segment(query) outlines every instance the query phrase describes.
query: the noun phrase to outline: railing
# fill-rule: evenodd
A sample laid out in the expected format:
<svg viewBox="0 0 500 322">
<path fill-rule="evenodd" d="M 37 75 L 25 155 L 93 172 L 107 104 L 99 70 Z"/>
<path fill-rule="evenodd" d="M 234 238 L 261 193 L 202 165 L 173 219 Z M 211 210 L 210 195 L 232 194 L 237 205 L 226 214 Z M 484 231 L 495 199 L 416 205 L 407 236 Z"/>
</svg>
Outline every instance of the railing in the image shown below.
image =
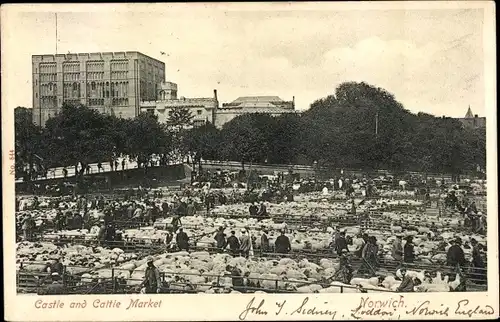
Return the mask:
<svg viewBox="0 0 500 322">
<path fill-rule="evenodd" d="M 161 279 L 164 284 L 163 292 L 184 293 L 204 291 L 208 288 L 217 288 L 230 287 L 243 292 L 254 291 L 296 293 L 298 287 L 314 284 L 318 284 L 324 287 L 339 287 L 342 294 L 345 288 L 357 289 L 361 292 L 373 291 L 380 292 L 394 292 L 390 290 L 370 288 L 348 285 L 330 285 L 329 278 L 313 282 L 306 280 L 289 280 L 285 278 L 277 279 L 255 278 L 250 279 L 254 286 L 235 286 L 220 282 L 222 278 L 231 279 L 236 277 L 228 275 L 181 273 L 173 271 L 165 271 L 160 273 Z M 63 276 L 63 282 L 68 294 L 112 294 L 137 293 L 142 279 L 132 278 L 123 278 L 120 273 L 124 272 L 131 273 L 131 271 L 118 268 L 111 268 L 111 278 L 94 276 L 91 281 L 82 281 L 82 276 L 67 273 L 68 269 L 79 267 L 66 267 Z M 45 280 L 49 278 L 49 274 L 41 272 L 35 272 L 19 270 L 16 275 L 18 292 L 34 293 L 38 291 L 43 285 Z M 475 268 L 472 273 L 466 271 L 465 274 L 476 276 L 467 280 L 469 289 L 478 290 L 486 288 L 487 282 L 485 269 Z M 440 271 L 444 274 L 452 274 L 456 271 L 454 267 L 441 266 L 436 268 L 435 266 L 427 266 L 405 263 L 408 269 L 426 270 L 432 272 Z M 193 275 L 205 278 L 205 283 L 197 283 L 189 280 Z M 389 268 L 394 273 L 401 263 L 395 262 L 393 266 Z M 352 266 L 361 266 L 361 261 L 355 261 Z M 274 287 L 269 287 L 270 282 L 265 288 L 263 284 L 270 281 Z M 167 282 L 167 278 L 174 278 L 174 281 Z M 92 272 L 89 268 L 86 273 Z M 183 283 L 181 278 L 186 279 Z M 182 287 L 179 290 L 176 286 Z M 273 254 L 278 256 L 283 254 Z M 243 279 L 243 275 L 238 278 Z"/>
</svg>

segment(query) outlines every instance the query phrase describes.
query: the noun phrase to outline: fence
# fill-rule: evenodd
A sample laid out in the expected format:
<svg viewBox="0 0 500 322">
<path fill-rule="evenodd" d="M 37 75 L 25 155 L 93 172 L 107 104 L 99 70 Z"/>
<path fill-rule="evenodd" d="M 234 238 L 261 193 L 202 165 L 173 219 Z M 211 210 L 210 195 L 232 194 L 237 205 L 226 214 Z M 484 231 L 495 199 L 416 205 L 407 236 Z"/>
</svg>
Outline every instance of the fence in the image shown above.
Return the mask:
<svg viewBox="0 0 500 322">
<path fill-rule="evenodd" d="M 330 285 L 330 278 L 318 281 L 278 279 L 251 278 L 251 284 L 244 286 L 235 286 L 227 283 L 229 278 L 234 281 L 235 276 L 227 275 L 182 273 L 171 271 L 164 271 L 159 274 L 163 283 L 162 293 L 187 293 L 205 291 L 211 288 L 220 288 L 229 287 L 243 292 L 254 291 L 262 291 L 272 293 L 296 293 L 298 288 L 316 283 L 324 287 L 338 287 L 341 294 L 346 289 L 357 289 L 362 292 L 374 291 L 379 292 L 393 292 L 378 288 L 366 288 L 350 285 Z M 121 277 L 121 273 L 130 271 L 117 268 L 110 268 L 111 277 L 94 277 L 90 280 L 79 275 L 68 273 L 68 269 L 74 269 L 79 267 L 66 267 L 62 277 L 64 286 L 69 294 L 118 294 L 137 293 L 142 280 L 138 278 L 127 278 Z M 49 278 L 49 273 L 25 271 L 21 269 L 17 272 L 16 277 L 18 292 L 30 293 L 39 292 Z M 468 290 L 485 290 L 487 283 L 485 269 L 474 268 L 475 272 L 470 273 L 468 268 L 465 272 L 466 276 L 472 274 L 473 278 L 467 278 Z M 455 268 L 446 266 L 436 267 L 431 265 L 423 266 L 406 263 L 405 265 L 409 270 L 413 269 L 424 270 L 431 272 L 441 271 L 443 275 L 455 273 Z M 385 269 L 395 272 L 401 263 L 393 261 L 392 266 Z M 190 277 L 203 277 L 204 282 L 196 282 L 190 281 Z M 352 266 L 361 267 L 361 260 L 354 261 Z M 285 254 L 267 253 L 266 255 L 276 256 L 280 257 Z M 83 272 L 91 272 L 91 269 L 85 270 Z M 225 277 L 226 281 L 220 281 Z"/>
</svg>

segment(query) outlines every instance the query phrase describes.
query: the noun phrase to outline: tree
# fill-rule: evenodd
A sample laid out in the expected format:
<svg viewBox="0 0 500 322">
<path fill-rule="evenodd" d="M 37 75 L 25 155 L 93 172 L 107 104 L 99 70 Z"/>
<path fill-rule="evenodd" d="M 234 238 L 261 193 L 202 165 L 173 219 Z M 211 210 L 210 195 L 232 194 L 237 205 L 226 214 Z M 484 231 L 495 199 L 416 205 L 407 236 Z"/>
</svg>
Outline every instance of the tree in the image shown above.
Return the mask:
<svg viewBox="0 0 500 322">
<path fill-rule="evenodd" d="M 112 132 L 114 129 L 111 120 L 112 117 L 102 114 L 95 110 L 86 107 L 80 104 L 68 104 L 64 103 L 60 113 L 46 121 L 46 132 L 49 141 L 46 148 L 50 153 L 51 166 L 59 166 L 74 165 L 76 170 L 78 163 L 82 164 L 84 169 L 88 163 L 104 160 L 109 160 L 113 155 L 115 145 Z"/>
<path fill-rule="evenodd" d="M 194 117 L 189 109 L 185 107 L 180 106 L 178 107 L 172 107 L 168 114 L 169 116 L 167 122 L 167 124 L 173 128 L 174 129 L 178 130 L 186 127 L 192 125 L 192 121 Z"/>
<path fill-rule="evenodd" d="M 237 160 L 241 162 L 244 171 L 245 162 L 264 162 L 269 155 L 269 140 L 272 127 L 268 125 L 273 123 L 272 117 L 268 114 L 253 113 L 240 115 L 224 125 L 221 134 L 223 143 L 222 148 L 223 155 L 230 160 Z"/>
<path fill-rule="evenodd" d="M 15 131 L 15 152 L 16 150 L 15 165 L 16 173 L 30 180 L 35 167 L 39 170 L 43 167 L 41 153 L 41 147 L 42 129 L 39 127 L 33 124 L 32 115 L 32 110 L 24 107 L 16 107 L 14 111 Z"/>
<path fill-rule="evenodd" d="M 211 159 L 213 160 L 219 158 L 220 154 L 221 136 L 220 131 L 211 123 L 206 123 L 199 127 L 195 127 L 187 131 L 183 139 L 183 144 L 192 156 L 193 166 L 198 162 L 200 171 L 201 171 L 201 159 Z"/>
<path fill-rule="evenodd" d="M 171 138 L 165 126 L 158 122 L 158 116 L 147 113 L 142 113 L 134 119 L 126 121 L 126 127 L 125 132 L 127 137 L 126 146 L 126 153 L 132 157 L 137 158 L 139 166 L 142 163 L 146 165 L 150 162 L 153 154 L 162 155 L 168 153 L 171 147 Z"/>
</svg>

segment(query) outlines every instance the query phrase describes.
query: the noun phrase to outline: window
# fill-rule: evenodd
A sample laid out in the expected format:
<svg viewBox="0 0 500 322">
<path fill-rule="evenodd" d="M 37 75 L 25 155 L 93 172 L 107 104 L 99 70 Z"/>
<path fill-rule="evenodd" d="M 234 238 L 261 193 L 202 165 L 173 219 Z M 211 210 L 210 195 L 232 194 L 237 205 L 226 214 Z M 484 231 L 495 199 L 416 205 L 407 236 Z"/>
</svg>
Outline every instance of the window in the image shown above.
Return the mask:
<svg viewBox="0 0 500 322">
<path fill-rule="evenodd" d="M 38 84 L 36 79 L 35 82 L 35 86 L 39 85 Z"/>
<path fill-rule="evenodd" d="M 73 89 L 75 92 L 78 88 L 78 87 L 77 83 L 73 83 Z"/>
<path fill-rule="evenodd" d="M 108 89 L 106 92 L 106 98 L 109 98 L 110 93 Z"/>
<path fill-rule="evenodd" d="M 35 94 L 35 98 L 38 98 L 38 94 L 36 92 Z"/>
<path fill-rule="evenodd" d="M 92 90 L 96 90 L 96 83 L 94 82 L 91 83 L 91 88 Z"/>
<path fill-rule="evenodd" d="M 197 115 L 201 115 L 202 114 L 202 110 L 197 110 Z"/>
</svg>

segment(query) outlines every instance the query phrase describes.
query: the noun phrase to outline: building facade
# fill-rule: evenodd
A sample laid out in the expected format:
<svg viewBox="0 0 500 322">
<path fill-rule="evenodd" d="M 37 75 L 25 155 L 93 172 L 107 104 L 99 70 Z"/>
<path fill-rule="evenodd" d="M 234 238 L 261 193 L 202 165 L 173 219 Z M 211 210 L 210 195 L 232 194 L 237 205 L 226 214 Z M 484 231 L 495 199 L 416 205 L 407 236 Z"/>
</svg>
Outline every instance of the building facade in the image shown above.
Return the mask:
<svg viewBox="0 0 500 322">
<path fill-rule="evenodd" d="M 32 55 L 33 91 L 33 122 L 44 127 L 46 120 L 58 113 L 64 102 L 75 103 L 80 103 L 103 113 L 110 113 L 119 117 L 132 118 L 140 113 L 140 102 L 155 100 L 159 84 L 165 81 L 165 63 L 135 51 L 128 52 L 114 52 L 42 55 Z"/>
<path fill-rule="evenodd" d="M 148 112 L 157 115 L 160 123 L 168 123 L 169 117 L 169 113 L 172 109 L 180 107 L 188 109 L 193 116 L 193 126 L 199 126 L 209 122 L 214 123 L 215 112 L 219 105 L 216 89 L 214 92 L 213 97 L 195 98 L 177 97 L 178 88 L 177 84 L 170 82 L 164 82 L 158 85 L 156 100 L 150 101 L 142 101 L 140 107 L 142 112 Z"/>
<path fill-rule="evenodd" d="M 480 117 L 476 114 L 473 114 L 471 110 L 470 105 L 464 118 L 458 118 L 458 119 L 462 124 L 464 127 L 473 128 L 485 128 L 486 126 L 486 118 L 484 117 Z"/>
<path fill-rule="evenodd" d="M 282 114 L 293 113 L 298 113 L 295 109 L 295 100 L 289 101 L 285 101 L 277 96 L 248 96 L 246 97 L 240 97 L 230 103 L 224 103 L 221 108 L 218 108 L 215 112 L 215 118 L 214 123 L 216 127 L 221 128 L 224 124 L 241 115 L 251 113 L 267 113 L 273 116 L 278 116 Z"/>
</svg>

